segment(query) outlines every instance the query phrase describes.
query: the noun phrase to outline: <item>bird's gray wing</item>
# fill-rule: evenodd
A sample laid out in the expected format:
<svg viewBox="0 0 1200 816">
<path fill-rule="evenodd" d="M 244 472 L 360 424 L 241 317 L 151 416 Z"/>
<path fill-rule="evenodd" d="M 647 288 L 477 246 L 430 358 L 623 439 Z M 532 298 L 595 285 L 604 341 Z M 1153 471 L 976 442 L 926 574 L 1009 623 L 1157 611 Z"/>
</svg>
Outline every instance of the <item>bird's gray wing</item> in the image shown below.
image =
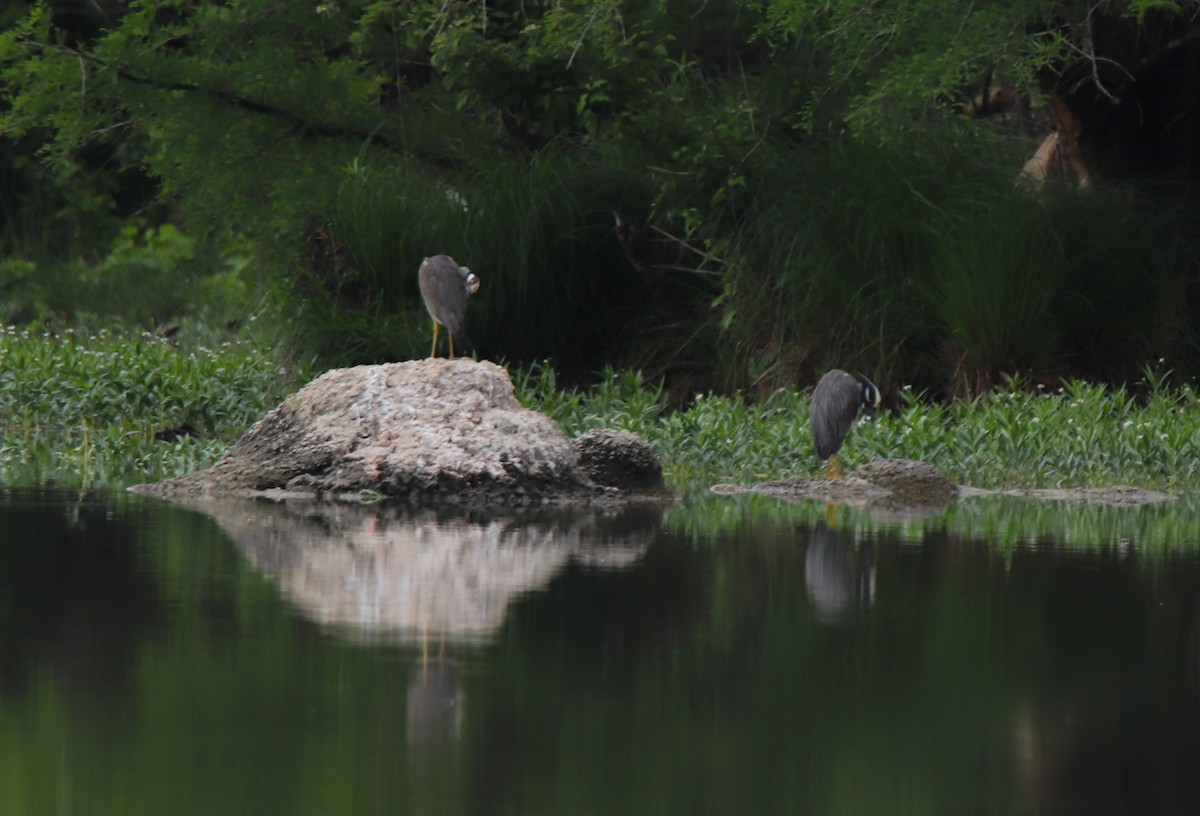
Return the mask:
<svg viewBox="0 0 1200 816">
<path fill-rule="evenodd" d="M 419 271 L 420 288 L 426 307 L 433 319 L 446 328 L 452 337 L 458 337 L 464 329 L 467 297 L 460 268 L 448 255 L 439 255 L 424 259 Z"/>
<path fill-rule="evenodd" d="M 419 286 L 423 302 L 431 317 L 437 320 L 435 294 L 436 296 L 436 280 L 438 272 L 439 260 L 442 256 L 425 257 L 418 270 Z"/>
<path fill-rule="evenodd" d="M 846 435 L 854 424 L 862 403 L 861 387 L 856 378 L 844 371 L 835 369 L 826 373 L 815 387 L 811 402 L 810 424 L 817 453 L 823 461 L 838 452 Z"/>
</svg>

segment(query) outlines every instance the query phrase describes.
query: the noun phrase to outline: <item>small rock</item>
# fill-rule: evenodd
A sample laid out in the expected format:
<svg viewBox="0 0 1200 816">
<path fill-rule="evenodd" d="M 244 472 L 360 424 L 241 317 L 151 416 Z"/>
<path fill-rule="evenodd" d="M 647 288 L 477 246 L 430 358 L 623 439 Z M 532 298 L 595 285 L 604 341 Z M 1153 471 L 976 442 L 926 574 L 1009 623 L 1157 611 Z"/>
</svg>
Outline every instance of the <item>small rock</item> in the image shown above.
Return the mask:
<svg viewBox="0 0 1200 816">
<path fill-rule="evenodd" d="M 909 460 L 879 460 L 863 467 L 844 477 L 819 481 L 798 477 L 758 484 L 748 488 L 739 488 L 733 485 L 716 485 L 711 488 L 713 492 L 728 495 L 749 492 L 793 500 L 810 499 L 829 503 L 853 505 L 882 514 L 904 516 L 925 515 L 952 501 L 958 493 L 958 487 L 927 463 Z"/>
<path fill-rule="evenodd" d="M 874 485 L 888 490 L 895 501 L 912 505 L 944 504 L 952 500 L 958 493 L 958 487 L 934 467 L 924 462 L 904 459 L 887 459 L 871 462 L 855 471 L 854 475 Z"/>
<path fill-rule="evenodd" d="M 572 441 L 572 445 L 578 456 L 580 466 L 590 479 L 599 485 L 627 490 L 648 491 L 665 489 L 661 464 L 645 440 L 636 434 L 625 430 L 595 429 L 584 433 Z"/>
</svg>

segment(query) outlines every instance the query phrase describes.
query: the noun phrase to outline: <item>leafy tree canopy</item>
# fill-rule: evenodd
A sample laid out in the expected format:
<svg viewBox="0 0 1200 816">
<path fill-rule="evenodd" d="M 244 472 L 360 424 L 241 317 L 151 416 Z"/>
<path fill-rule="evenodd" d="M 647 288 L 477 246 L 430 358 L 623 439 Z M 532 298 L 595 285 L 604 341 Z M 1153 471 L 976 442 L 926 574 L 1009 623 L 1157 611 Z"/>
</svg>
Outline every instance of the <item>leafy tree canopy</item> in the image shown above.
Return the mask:
<svg viewBox="0 0 1200 816">
<path fill-rule="evenodd" d="M 682 279 L 652 280 L 644 272 L 688 273 L 702 308 L 729 302 L 762 276 L 764 302 L 780 302 L 768 270 L 785 270 L 802 299 L 812 290 L 813 247 L 796 244 L 795 206 L 769 207 L 772 181 L 822 148 L 889 140 L 946 176 L 929 123 L 959 119 L 979 77 L 1003 76 L 1015 92 L 1064 98 L 1102 159 L 1124 150 L 1127 168 L 1199 172 L 1200 121 L 1192 89 L 1200 79 L 1200 7 L 1195 0 L 990 0 L 950 6 L 938 0 L 244 0 L 101 0 L 84 4 L 60 0 L 0 13 L 0 161 L 7 219 L 11 192 L 32 190 L 30 152 L 44 161 L 41 179 L 59 190 L 81 223 L 115 192 L 112 178 L 146 180 L 159 213 L 184 225 L 189 238 L 207 233 L 241 251 L 252 238 L 259 264 L 293 276 L 299 266 L 314 271 L 317 285 L 292 290 L 342 298 L 333 326 L 350 310 L 406 315 L 414 246 L 397 249 L 397 224 L 442 247 L 469 245 L 503 269 L 512 311 L 491 300 L 491 325 L 526 332 L 516 308 L 561 315 L 567 327 L 592 322 L 596 314 L 565 311 L 562 303 L 645 305 L 639 285 L 676 295 Z M 832 163 L 847 168 L 821 188 L 788 176 L 776 184 L 807 200 L 844 184 L 851 214 L 872 203 L 846 176 L 862 164 Z M 613 214 L 636 185 L 642 232 L 613 247 Z M 387 246 L 391 255 L 345 261 L 344 243 L 356 228 L 360 245 Z M 752 228 L 756 210 L 764 226 L 757 241 L 769 266 L 734 244 Z M 687 327 L 707 319 L 709 313 L 686 309 L 648 322 Z M 673 257 L 638 255 L 648 234 Z M 579 169 L 601 159 L 620 172 L 589 175 Z M 530 307 L 527 292 L 553 295 L 554 308 Z M 547 354 L 547 339 L 529 335 L 523 347 Z M 521 187 L 532 177 L 560 193 Z M 566 337 L 563 327 L 545 327 L 546 336 Z M 815 331 L 805 318 L 791 334 Z M 613 258 L 598 254 L 601 234 Z"/>
<path fill-rule="evenodd" d="M 826 0 L 714 0 L 699 4 L 682 0 L 491 0 L 346 0 L 342 2 L 239 0 L 217 3 L 162 0 L 88 5 L 96 10 L 81 18 L 78 4 L 41 2 L 0 35 L 0 133 L 41 135 L 46 159 L 69 163 L 86 144 L 120 147 L 116 160 L 138 163 L 161 184 L 160 196 L 194 217 L 249 218 L 268 203 L 278 219 L 311 196 L 314 178 L 370 150 L 417 162 L 432 172 L 479 171 L 506 155 L 529 155 L 552 144 L 618 143 L 658 163 L 729 164 L 772 128 L 778 135 L 846 119 L 859 131 L 879 134 L 945 105 L 974 77 L 994 65 L 1032 89 L 1038 77 L 1068 76 L 1106 94 L 1135 66 L 1101 31 L 1161 32 L 1163 46 L 1197 37 L 1194 4 L 1178 0 L 980 2 L 951 8 L 936 0 Z"/>
</svg>

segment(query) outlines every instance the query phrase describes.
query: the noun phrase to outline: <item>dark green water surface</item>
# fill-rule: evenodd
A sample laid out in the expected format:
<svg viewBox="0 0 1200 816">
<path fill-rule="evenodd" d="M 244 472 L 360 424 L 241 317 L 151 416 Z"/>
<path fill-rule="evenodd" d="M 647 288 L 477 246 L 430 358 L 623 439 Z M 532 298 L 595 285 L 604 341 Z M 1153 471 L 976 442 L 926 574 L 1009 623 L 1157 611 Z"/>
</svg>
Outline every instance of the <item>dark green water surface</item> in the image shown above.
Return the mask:
<svg viewBox="0 0 1200 816">
<path fill-rule="evenodd" d="M 1185 507 L 1080 510 L 991 501 L 900 523 L 872 521 L 843 509 L 831 527 L 822 510 L 755 497 L 707 499 L 665 511 L 505 516 L 221 503 L 187 508 L 131 495 L 0 491 L 0 814 L 254 814 L 1196 814 L 1200 804 L 1200 517 Z"/>
</svg>

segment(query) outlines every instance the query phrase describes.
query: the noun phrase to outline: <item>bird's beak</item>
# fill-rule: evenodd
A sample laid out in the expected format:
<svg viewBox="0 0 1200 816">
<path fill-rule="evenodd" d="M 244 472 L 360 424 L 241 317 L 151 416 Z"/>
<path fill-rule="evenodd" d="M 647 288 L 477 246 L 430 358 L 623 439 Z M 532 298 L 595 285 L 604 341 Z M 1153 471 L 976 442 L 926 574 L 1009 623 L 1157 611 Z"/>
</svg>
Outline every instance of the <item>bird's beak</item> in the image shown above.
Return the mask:
<svg viewBox="0 0 1200 816">
<path fill-rule="evenodd" d="M 871 403 L 867 404 L 865 407 L 865 412 L 868 418 L 873 421 L 875 418 L 877 409 L 880 407 L 881 401 L 881 395 L 878 389 L 872 385 L 872 389 L 874 397 Z"/>
</svg>

